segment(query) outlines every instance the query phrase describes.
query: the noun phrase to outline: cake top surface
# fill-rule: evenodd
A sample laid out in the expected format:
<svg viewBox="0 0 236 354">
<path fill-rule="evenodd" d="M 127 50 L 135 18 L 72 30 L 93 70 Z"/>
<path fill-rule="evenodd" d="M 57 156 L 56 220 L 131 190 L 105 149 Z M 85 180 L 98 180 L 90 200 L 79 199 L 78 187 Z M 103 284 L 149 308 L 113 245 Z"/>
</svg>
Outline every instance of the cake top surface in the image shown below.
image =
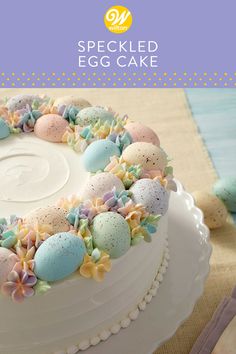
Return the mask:
<svg viewBox="0 0 236 354">
<path fill-rule="evenodd" d="M 5 100 L 0 106 L 0 281 L 1 293 L 11 297 L 13 301 L 20 302 L 36 293 L 42 293 L 50 289 L 52 283 L 64 279 L 75 272 L 80 276 L 101 281 L 112 266 L 112 259 L 118 258 L 129 252 L 129 248 L 143 241 L 150 242 L 157 229 L 158 220 L 168 211 L 169 190 L 175 190 L 173 172 L 166 154 L 160 146 L 160 140 L 154 131 L 140 123 L 131 121 L 127 115 L 121 117 L 109 108 L 91 105 L 88 101 L 76 96 L 65 96 L 55 100 L 45 96 L 27 95 L 19 95 Z"/>
</svg>

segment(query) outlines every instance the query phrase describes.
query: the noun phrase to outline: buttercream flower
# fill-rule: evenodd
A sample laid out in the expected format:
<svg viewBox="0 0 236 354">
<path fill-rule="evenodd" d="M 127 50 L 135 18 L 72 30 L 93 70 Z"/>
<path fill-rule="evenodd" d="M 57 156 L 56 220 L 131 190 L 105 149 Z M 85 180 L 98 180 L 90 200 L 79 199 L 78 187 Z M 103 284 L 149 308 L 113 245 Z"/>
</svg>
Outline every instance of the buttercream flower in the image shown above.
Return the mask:
<svg viewBox="0 0 236 354">
<path fill-rule="evenodd" d="M 141 165 L 131 165 L 124 161 L 122 156 L 120 157 L 114 156 L 110 158 L 110 163 L 106 166 L 104 170 L 105 172 L 109 172 L 114 174 L 119 178 L 120 178 L 127 189 L 138 179 L 140 178 L 141 172 Z"/>
<path fill-rule="evenodd" d="M 130 192 L 125 190 L 121 191 L 122 192 L 117 192 L 115 186 L 111 191 L 104 194 L 103 199 L 104 204 L 107 206 L 108 210 L 117 211 L 118 209 L 123 207 L 129 200 L 130 202 Z"/>
<path fill-rule="evenodd" d="M 174 178 L 173 173 L 173 169 L 171 166 L 167 166 L 164 170 L 165 171 L 157 170 L 142 170 L 141 177 L 142 178 L 148 178 L 156 180 L 158 180 L 162 186 L 168 190 L 171 190 L 176 191 L 177 189 L 175 181 L 172 179 Z"/>
<path fill-rule="evenodd" d="M 149 215 L 145 208 L 142 204 L 134 204 L 128 203 L 125 208 L 119 209 L 119 212 L 124 216 L 130 227 L 132 229 L 136 227 L 140 224 L 142 218 L 144 218 Z M 127 213 L 126 216 L 123 214 Z"/>
<path fill-rule="evenodd" d="M 78 207 L 81 202 L 80 198 L 78 196 L 74 195 L 70 196 L 72 197 L 64 198 L 62 198 L 58 201 L 57 206 L 64 209 L 64 210 L 69 211 L 70 209 Z"/>
<path fill-rule="evenodd" d="M 50 114 L 59 114 L 57 108 L 53 106 L 54 102 L 54 100 L 52 99 L 45 99 L 44 103 L 38 104 L 35 102 L 33 103 L 32 107 L 33 109 L 37 109 L 43 114 L 41 115 Z"/>
<path fill-rule="evenodd" d="M 34 259 L 35 251 L 35 247 L 33 246 L 28 250 L 25 248 L 21 246 L 16 246 L 15 251 L 16 249 L 16 254 L 18 258 L 17 264 L 18 263 L 19 263 L 21 267 L 31 275 L 34 268 L 34 263 L 35 265 Z"/>
<path fill-rule="evenodd" d="M 80 225 L 80 220 L 83 219 L 88 219 L 89 221 L 90 222 L 96 214 L 96 210 L 95 212 L 94 208 L 90 208 L 82 203 L 77 207 L 76 208 L 72 208 L 69 212 L 67 216 L 67 219 L 72 226 L 73 226 L 77 231 Z"/>
<path fill-rule="evenodd" d="M 42 242 L 46 240 L 51 235 L 52 231 L 51 225 L 41 224 L 40 225 L 36 222 L 34 226 L 29 226 L 21 222 L 19 222 L 16 233 L 17 238 L 24 247 L 28 247 L 26 248 L 29 249 L 34 245 L 37 249 L 42 243 Z"/>
<path fill-rule="evenodd" d="M 29 275 L 26 271 L 22 269 L 18 271 L 14 270 L 9 273 L 7 280 L 1 287 L 2 293 L 8 296 L 11 296 L 12 300 L 16 302 L 22 302 L 26 297 L 30 297 L 34 295 L 34 291 L 33 286 L 37 283 L 37 279 L 35 275 Z"/>
<path fill-rule="evenodd" d="M 16 124 L 16 128 L 20 128 L 23 131 L 27 133 L 28 132 L 32 132 L 34 129 L 35 124 L 38 118 L 39 118 L 43 115 L 42 114 L 39 110 L 30 110 L 29 106 L 27 106 L 27 110 L 29 110 L 23 114 L 20 119 L 17 125 Z"/>
<path fill-rule="evenodd" d="M 132 143 L 132 139 L 129 133 L 127 132 L 123 132 L 119 134 L 118 135 L 115 131 L 108 136 L 108 139 L 115 143 L 119 148 L 121 152 L 129 145 Z"/>
<path fill-rule="evenodd" d="M 79 111 L 79 109 L 73 106 L 69 106 L 63 105 L 59 107 L 59 114 L 63 116 L 64 120 L 65 119 L 71 124 L 75 125 L 77 115 Z"/>
<path fill-rule="evenodd" d="M 81 265 L 80 270 L 79 269 L 81 275 L 86 278 L 92 278 L 97 281 L 101 281 L 104 279 L 105 273 L 110 271 L 111 269 L 111 263 L 110 256 L 104 252 L 101 252 L 101 255 L 99 260 L 98 261 L 94 260 L 93 256 L 89 256 L 88 254 L 85 255 L 83 264 Z"/>
</svg>

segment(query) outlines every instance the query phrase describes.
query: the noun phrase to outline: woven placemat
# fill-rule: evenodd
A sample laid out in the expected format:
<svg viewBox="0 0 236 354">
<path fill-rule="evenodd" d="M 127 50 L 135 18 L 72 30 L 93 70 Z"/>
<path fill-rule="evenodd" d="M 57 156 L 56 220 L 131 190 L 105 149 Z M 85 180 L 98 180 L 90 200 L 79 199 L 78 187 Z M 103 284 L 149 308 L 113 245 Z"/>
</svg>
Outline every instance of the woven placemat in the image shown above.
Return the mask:
<svg viewBox="0 0 236 354">
<path fill-rule="evenodd" d="M 176 177 L 180 180 L 188 191 L 201 190 L 210 191 L 212 185 L 217 178 L 216 173 L 194 122 L 183 90 L 175 89 L 41 89 L 24 89 L 20 90 L 14 89 L 0 89 L 0 97 L 13 95 L 21 93 L 44 93 L 54 97 L 72 94 L 77 94 L 87 99 L 93 104 L 112 106 L 114 110 L 122 114 L 128 113 L 129 117 L 152 127 L 159 135 L 163 147 L 172 158 Z M 212 315 L 220 301 L 225 295 L 229 295 L 236 283 L 236 230 L 230 217 L 226 226 L 210 233 L 213 246 L 213 253 L 211 259 L 211 270 L 206 284 L 204 293 L 197 303 L 193 312 L 189 319 L 180 327 L 172 338 L 160 348 L 156 350 L 154 354 L 188 354 L 196 339 Z"/>
</svg>

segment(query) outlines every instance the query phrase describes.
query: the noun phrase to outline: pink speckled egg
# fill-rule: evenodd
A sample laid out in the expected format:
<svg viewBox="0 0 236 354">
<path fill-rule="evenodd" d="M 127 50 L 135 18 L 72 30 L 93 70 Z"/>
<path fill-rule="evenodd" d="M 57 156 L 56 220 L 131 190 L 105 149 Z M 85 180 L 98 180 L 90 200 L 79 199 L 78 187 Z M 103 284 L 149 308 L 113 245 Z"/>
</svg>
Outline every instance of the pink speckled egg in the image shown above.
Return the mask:
<svg viewBox="0 0 236 354">
<path fill-rule="evenodd" d="M 12 270 L 17 261 L 17 257 L 14 253 L 7 249 L 3 247 L 0 247 L 0 287 L 6 280 L 8 275 Z"/>
<path fill-rule="evenodd" d="M 69 96 L 65 96 L 57 98 L 54 103 L 53 106 L 58 108 L 61 106 L 73 106 L 79 109 L 80 110 L 84 109 L 83 108 L 91 106 L 91 104 L 86 100 L 78 96 L 74 95 L 67 95 Z"/>
<path fill-rule="evenodd" d="M 127 124 L 126 124 L 125 128 L 127 132 L 128 131 L 132 138 L 133 142 L 146 142 L 151 143 L 157 146 L 160 146 L 160 141 L 158 137 L 154 131 L 150 128 L 138 122 L 132 122 Z"/>
<path fill-rule="evenodd" d="M 69 124 L 65 119 L 60 116 L 56 114 L 46 114 L 39 118 L 36 123 L 34 129 L 35 135 L 41 139 L 51 142 L 59 143 L 62 142 L 62 138 Z"/>
<path fill-rule="evenodd" d="M 102 172 L 90 177 L 85 185 L 82 193 L 82 197 L 84 200 L 87 199 L 92 199 L 96 198 L 101 197 L 107 192 L 109 192 L 115 187 L 117 192 L 120 192 L 125 189 L 125 188 L 122 182 L 118 177 L 111 173 L 107 172 Z"/>
</svg>

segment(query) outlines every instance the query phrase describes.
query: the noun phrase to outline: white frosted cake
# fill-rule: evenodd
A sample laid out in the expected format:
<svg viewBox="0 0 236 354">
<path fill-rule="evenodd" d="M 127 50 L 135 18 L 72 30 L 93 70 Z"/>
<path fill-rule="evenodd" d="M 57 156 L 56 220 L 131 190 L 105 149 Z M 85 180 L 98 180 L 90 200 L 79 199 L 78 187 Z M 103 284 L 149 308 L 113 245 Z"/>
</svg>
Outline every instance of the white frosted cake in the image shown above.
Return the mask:
<svg viewBox="0 0 236 354">
<path fill-rule="evenodd" d="M 129 325 L 147 305 L 156 294 L 167 268 L 169 256 L 167 236 L 168 232 L 168 206 L 170 191 L 176 189 L 166 153 L 160 148 L 160 142 L 155 132 L 140 123 L 133 122 L 126 116 L 121 118 L 109 109 L 90 105 L 86 100 L 73 96 L 63 97 L 56 100 L 34 95 L 21 95 L 5 100 L 0 107 L 0 314 L 0 354 L 72 354 L 98 344 Z"/>
</svg>

